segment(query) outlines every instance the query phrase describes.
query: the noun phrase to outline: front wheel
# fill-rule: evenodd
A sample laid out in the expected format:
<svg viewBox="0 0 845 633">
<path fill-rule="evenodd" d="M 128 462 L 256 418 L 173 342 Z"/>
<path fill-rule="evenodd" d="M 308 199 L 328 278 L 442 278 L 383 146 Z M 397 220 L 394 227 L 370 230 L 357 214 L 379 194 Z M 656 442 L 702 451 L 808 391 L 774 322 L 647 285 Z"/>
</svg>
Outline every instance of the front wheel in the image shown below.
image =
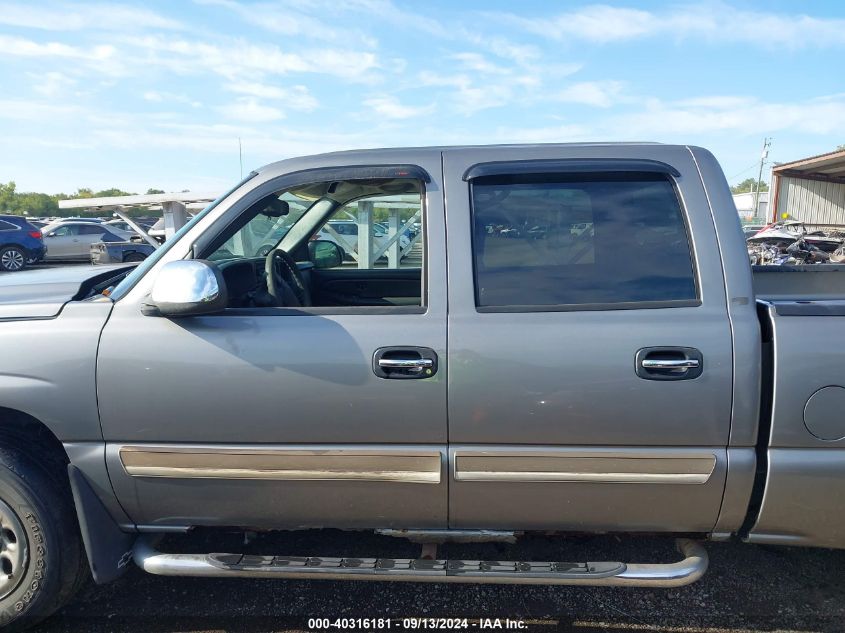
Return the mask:
<svg viewBox="0 0 845 633">
<path fill-rule="evenodd" d="M 87 577 L 87 567 L 76 520 L 68 490 L 61 479 L 49 476 L 35 461 L 14 450 L 0 449 L 0 627 L 3 631 L 24 629 L 46 618 L 70 599 Z"/>
<path fill-rule="evenodd" d="M 0 270 L 11 272 L 19 271 L 25 267 L 27 258 L 23 250 L 15 246 L 8 246 L 0 248 Z"/>
</svg>

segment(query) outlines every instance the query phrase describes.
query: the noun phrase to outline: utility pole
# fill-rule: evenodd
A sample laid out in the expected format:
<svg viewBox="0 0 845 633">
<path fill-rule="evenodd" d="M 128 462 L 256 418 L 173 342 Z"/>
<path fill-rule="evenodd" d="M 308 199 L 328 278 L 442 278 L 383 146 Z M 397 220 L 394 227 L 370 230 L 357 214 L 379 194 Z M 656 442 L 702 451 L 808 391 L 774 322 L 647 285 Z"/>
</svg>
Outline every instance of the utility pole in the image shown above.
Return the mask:
<svg viewBox="0 0 845 633">
<path fill-rule="evenodd" d="M 759 204 L 760 188 L 762 173 L 769 151 L 771 144 L 771 138 L 764 138 L 759 169 L 758 178 L 752 191 L 754 192 L 754 201 L 753 216 L 756 220 L 759 212 Z"/>
</svg>

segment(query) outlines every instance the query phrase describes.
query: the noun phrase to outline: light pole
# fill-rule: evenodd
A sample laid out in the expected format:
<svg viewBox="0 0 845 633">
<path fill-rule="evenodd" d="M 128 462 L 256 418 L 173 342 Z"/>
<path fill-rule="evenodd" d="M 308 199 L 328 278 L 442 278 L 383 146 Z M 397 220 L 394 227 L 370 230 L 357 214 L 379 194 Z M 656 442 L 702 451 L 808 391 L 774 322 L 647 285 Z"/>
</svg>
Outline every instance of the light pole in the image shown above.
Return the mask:
<svg viewBox="0 0 845 633">
<path fill-rule="evenodd" d="M 759 209 L 759 203 L 760 187 L 763 169 L 766 159 L 768 156 L 769 150 L 771 143 L 771 138 L 764 138 L 763 148 L 761 154 L 760 166 L 757 180 L 755 184 L 753 217 L 756 219 L 758 217 Z"/>
</svg>

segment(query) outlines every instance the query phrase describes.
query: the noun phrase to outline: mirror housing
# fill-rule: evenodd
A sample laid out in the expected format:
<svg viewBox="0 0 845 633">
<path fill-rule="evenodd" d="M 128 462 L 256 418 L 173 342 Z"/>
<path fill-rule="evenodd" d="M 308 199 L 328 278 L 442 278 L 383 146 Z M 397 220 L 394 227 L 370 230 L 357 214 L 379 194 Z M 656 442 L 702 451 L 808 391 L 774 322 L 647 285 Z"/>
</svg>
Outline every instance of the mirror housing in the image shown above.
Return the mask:
<svg viewBox="0 0 845 633">
<path fill-rule="evenodd" d="M 228 303 L 228 295 L 222 274 L 216 265 L 206 260 L 181 260 L 164 264 L 154 282 L 150 297 L 152 306 L 160 316 L 171 317 L 178 317 L 204 315 L 219 312 L 226 308 Z"/>
<path fill-rule="evenodd" d="M 325 240 L 315 240 L 308 242 L 308 248 L 309 258 L 317 269 L 330 268 L 340 266 L 343 262 L 343 252 L 337 244 L 331 241 Z"/>
</svg>

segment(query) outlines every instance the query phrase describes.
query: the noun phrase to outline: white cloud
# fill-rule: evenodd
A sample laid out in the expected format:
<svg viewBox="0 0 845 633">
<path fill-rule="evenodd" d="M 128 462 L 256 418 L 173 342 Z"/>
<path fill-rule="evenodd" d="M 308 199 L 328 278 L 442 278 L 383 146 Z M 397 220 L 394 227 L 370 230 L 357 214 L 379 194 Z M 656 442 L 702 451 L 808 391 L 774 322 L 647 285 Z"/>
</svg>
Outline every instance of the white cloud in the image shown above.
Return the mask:
<svg viewBox="0 0 845 633">
<path fill-rule="evenodd" d="M 714 41 L 747 43 L 774 48 L 788 48 L 832 46 L 845 46 L 845 20 L 840 18 L 819 18 L 806 15 L 743 10 L 722 2 L 710 2 L 683 5 L 660 11 L 652 11 L 599 4 L 590 5 L 552 16 L 530 17 L 513 14 L 488 14 L 502 21 L 548 39 L 560 41 L 585 41 L 604 43 L 650 37 L 663 36 L 674 39 L 699 38 Z"/>
<path fill-rule="evenodd" d="M 53 121 L 70 117 L 77 117 L 83 112 L 81 108 L 65 104 L 45 103 L 28 100 L 0 100 L 0 119 L 6 119 L 20 121 L 29 121 L 40 122 Z"/>
<path fill-rule="evenodd" d="M 512 73 L 512 69 L 492 63 L 479 53 L 469 52 L 454 53 L 450 57 L 458 62 L 461 67 L 465 70 L 481 74 L 508 75 Z"/>
<path fill-rule="evenodd" d="M 312 17 L 282 3 L 265 3 L 245 4 L 231 0 L 194 0 L 199 5 L 221 7 L 233 12 L 244 22 L 271 32 L 294 38 L 308 38 L 331 41 L 350 40 L 350 30 L 336 28 L 326 21 Z"/>
<path fill-rule="evenodd" d="M 106 45 L 100 45 L 89 48 L 68 45 L 63 43 L 55 42 L 41 43 L 18 37 L 0 35 L 0 55 L 27 57 L 52 57 L 91 60 L 104 60 L 113 56 L 115 52 L 114 46 Z"/>
<path fill-rule="evenodd" d="M 143 93 L 143 99 L 150 102 L 159 103 L 174 103 L 187 104 L 194 108 L 198 108 L 202 106 L 201 102 L 190 98 L 189 96 L 182 94 L 150 90 Z"/>
<path fill-rule="evenodd" d="M 753 97 L 707 97 L 669 102 L 652 99 L 639 111 L 614 117 L 608 121 L 608 129 L 612 134 L 629 138 L 700 138 L 704 135 L 728 134 L 742 136 L 753 136 L 776 133 L 782 131 L 807 135 L 818 135 L 839 134 L 845 127 L 845 94 L 837 94 L 818 98 L 791 102 L 766 102 Z"/>
<path fill-rule="evenodd" d="M 587 81 L 572 84 L 553 94 L 551 98 L 557 101 L 587 105 L 602 108 L 607 108 L 615 104 L 623 88 L 622 83 L 617 81 L 599 81 L 595 82 Z"/>
<path fill-rule="evenodd" d="M 178 22 L 142 8 L 124 6 L 116 3 L 100 3 L 90 4 L 79 2 L 72 3 L 62 2 L 42 2 L 12 3 L 4 2 L 0 14 L 0 24 L 21 27 L 57 31 L 74 31 L 87 29 L 108 30 L 137 30 L 149 28 L 170 30 L 182 28 Z"/>
<path fill-rule="evenodd" d="M 59 72 L 52 71 L 43 74 L 29 73 L 29 75 L 34 81 L 33 90 L 38 93 L 50 97 L 57 97 L 62 95 L 70 88 L 78 82 Z"/>
<path fill-rule="evenodd" d="M 319 104 L 317 100 L 304 85 L 298 85 L 285 87 L 257 82 L 236 81 L 228 84 L 224 87 L 229 91 L 254 97 L 284 101 L 286 108 L 304 111 L 312 111 L 317 108 Z"/>
<path fill-rule="evenodd" d="M 241 81 L 245 77 L 254 77 L 266 74 L 309 73 L 328 74 L 349 81 L 370 81 L 372 72 L 379 68 L 378 56 L 369 52 L 325 48 L 307 49 L 291 46 L 289 51 L 273 44 L 252 44 L 242 40 L 224 40 L 220 43 L 213 44 L 203 41 L 194 41 L 154 36 L 127 39 L 127 44 L 140 48 L 148 54 L 143 63 L 162 66 L 181 74 L 195 74 L 199 72 L 213 72 L 234 81 Z"/>
<path fill-rule="evenodd" d="M 221 113 L 230 118 L 237 120 L 254 123 L 264 123 L 278 120 L 285 117 L 285 113 L 280 109 L 262 104 L 257 99 L 250 97 L 237 98 L 236 102 L 217 108 Z"/>
<path fill-rule="evenodd" d="M 407 119 L 425 115 L 431 113 L 434 109 L 434 104 L 423 106 L 410 106 L 402 104 L 395 97 L 389 96 L 379 96 L 365 100 L 364 104 L 372 109 L 381 116 L 391 119 Z"/>
</svg>

